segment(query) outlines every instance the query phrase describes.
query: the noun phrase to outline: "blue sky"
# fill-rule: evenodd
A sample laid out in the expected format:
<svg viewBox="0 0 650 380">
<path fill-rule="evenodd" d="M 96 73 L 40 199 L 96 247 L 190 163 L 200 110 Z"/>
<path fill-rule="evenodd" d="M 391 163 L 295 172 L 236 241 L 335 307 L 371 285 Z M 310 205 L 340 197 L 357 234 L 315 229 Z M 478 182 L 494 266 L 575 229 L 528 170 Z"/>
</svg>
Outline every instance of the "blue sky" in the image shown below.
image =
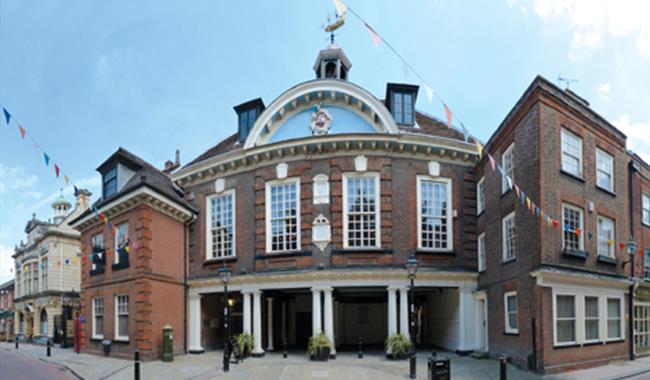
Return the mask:
<svg viewBox="0 0 650 380">
<path fill-rule="evenodd" d="M 94 169 L 121 145 L 160 167 L 178 148 L 185 163 L 236 130 L 236 116 L 231 107 L 259 96 L 268 104 L 291 85 L 313 78 L 312 66 L 318 51 L 328 43 L 322 26 L 334 8 L 330 0 L 298 1 L 63 1 L 3 0 L 0 4 L 0 104 L 10 111 L 76 183 L 98 194 L 99 178 Z M 646 0 L 624 2 L 579 0 L 409 1 L 372 1 L 350 0 L 345 3 L 360 14 L 414 66 L 474 134 L 486 141 L 537 73 L 555 82 L 559 74 L 579 80 L 570 87 L 591 102 L 593 108 L 629 135 L 629 147 L 650 158 L 650 43 L 648 32 L 650 10 Z M 24 225 L 34 211 L 40 219 L 52 217 L 50 206 L 63 184 L 29 143 L 21 141 L 15 124 L 10 128 L 0 125 L 0 282 L 13 276 L 9 271 L 13 246 L 24 238 Z M 420 83 L 385 46 L 375 47 L 363 25 L 351 15 L 336 39 L 353 63 L 349 79 L 382 98 L 386 82 Z M 443 118 L 443 110 L 420 93 L 417 108 Z M 63 191 L 72 202 L 70 188 Z"/>
</svg>

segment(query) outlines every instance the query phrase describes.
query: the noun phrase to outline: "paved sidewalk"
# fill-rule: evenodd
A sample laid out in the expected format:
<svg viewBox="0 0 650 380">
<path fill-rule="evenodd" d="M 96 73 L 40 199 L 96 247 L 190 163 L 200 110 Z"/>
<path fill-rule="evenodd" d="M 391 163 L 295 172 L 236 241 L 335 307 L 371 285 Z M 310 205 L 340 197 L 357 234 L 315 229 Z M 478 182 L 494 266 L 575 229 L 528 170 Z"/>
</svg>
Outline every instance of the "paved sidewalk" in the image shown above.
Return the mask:
<svg viewBox="0 0 650 380">
<path fill-rule="evenodd" d="M 325 362 L 311 362 L 304 353 L 291 353 L 286 360 L 278 353 L 269 353 L 263 359 L 249 358 L 237 365 L 232 364 L 230 373 L 225 374 L 221 371 L 222 361 L 222 352 L 218 351 L 197 355 L 177 355 L 172 363 L 157 361 L 142 363 L 141 371 L 142 379 L 173 379 L 204 380 L 213 379 L 236 380 L 269 380 L 278 379 L 289 380 L 320 379 L 387 380 L 408 379 L 408 361 L 389 361 L 380 354 L 368 354 L 362 359 L 358 359 L 355 353 L 340 353 L 336 360 Z M 41 360 L 54 363 L 67 368 L 81 378 L 89 380 L 120 379 L 129 380 L 133 378 L 133 361 L 109 358 L 86 354 L 76 354 L 70 349 L 53 348 L 51 357 L 46 357 L 46 347 L 22 343 L 18 352 Z M 631 362 L 623 362 L 596 368 L 545 376 L 521 370 L 508 364 L 508 379 L 525 380 L 613 380 L 641 374 L 645 369 L 650 380 L 650 357 Z M 499 363 L 495 360 L 477 359 L 467 356 L 461 357 L 451 353 L 439 353 L 451 359 L 452 380 L 472 380 L 476 379 L 497 380 L 499 376 Z M 426 363 L 427 352 L 418 353 L 418 379 L 426 379 Z M 13 344 L 2 343 L 0 345 L 1 350 L 15 350 Z"/>
</svg>

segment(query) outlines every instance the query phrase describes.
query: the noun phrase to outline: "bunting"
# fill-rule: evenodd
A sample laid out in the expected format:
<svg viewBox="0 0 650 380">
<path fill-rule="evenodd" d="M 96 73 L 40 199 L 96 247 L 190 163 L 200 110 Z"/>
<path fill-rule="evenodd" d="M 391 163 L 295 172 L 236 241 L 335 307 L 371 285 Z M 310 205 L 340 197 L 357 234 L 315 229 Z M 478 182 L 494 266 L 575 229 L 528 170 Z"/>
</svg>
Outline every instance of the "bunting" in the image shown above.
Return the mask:
<svg viewBox="0 0 650 380">
<path fill-rule="evenodd" d="M 481 157 L 482 159 L 483 151 L 483 145 L 477 140 L 475 140 L 475 145 L 476 143 L 477 151 L 480 159 Z"/>
<path fill-rule="evenodd" d="M 59 178 L 60 170 L 57 164 L 54 164 L 54 168 L 56 177 Z"/>
<path fill-rule="evenodd" d="M 423 84 L 423 87 L 429 103 L 431 103 L 433 99 L 433 91 L 427 84 Z"/>
<path fill-rule="evenodd" d="M 453 113 L 445 103 L 443 103 L 444 106 L 445 116 L 446 114 L 447 124 L 450 129 L 452 126 Z"/>
<path fill-rule="evenodd" d="M 46 166 L 49 166 L 50 158 L 46 153 L 43 153 L 44 159 Z"/>
<path fill-rule="evenodd" d="M 10 124 L 11 115 L 6 108 L 3 107 L 3 111 L 7 126 L 8 125 Z"/>
<path fill-rule="evenodd" d="M 365 25 L 371 37 L 373 44 L 377 47 L 379 47 L 381 44 L 381 38 L 375 31 L 371 26 L 366 23 L 365 24 Z"/>
<path fill-rule="evenodd" d="M 22 139 L 24 140 L 25 138 L 25 130 L 22 126 L 18 125 L 19 131 Z"/>
</svg>

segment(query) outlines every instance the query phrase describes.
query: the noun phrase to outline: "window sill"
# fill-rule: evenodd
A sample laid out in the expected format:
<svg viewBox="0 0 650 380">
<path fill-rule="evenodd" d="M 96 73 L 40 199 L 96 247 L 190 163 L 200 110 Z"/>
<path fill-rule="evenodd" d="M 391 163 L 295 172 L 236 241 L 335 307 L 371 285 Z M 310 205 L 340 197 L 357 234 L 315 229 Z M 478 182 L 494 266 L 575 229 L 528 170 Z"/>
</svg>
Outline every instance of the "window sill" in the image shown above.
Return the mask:
<svg viewBox="0 0 650 380">
<path fill-rule="evenodd" d="M 332 249 L 331 252 L 332 255 L 361 254 L 393 254 L 393 250 L 386 248 L 345 248 L 341 249 Z"/>
<path fill-rule="evenodd" d="M 102 269 L 91 270 L 89 273 L 90 276 L 101 275 L 99 274 L 104 274 L 105 271 L 104 268 L 100 268 Z"/>
<path fill-rule="evenodd" d="M 117 271 L 128 268 L 129 267 L 129 263 L 127 262 L 119 262 L 111 265 L 111 267 L 112 271 Z"/>
<path fill-rule="evenodd" d="M 238 261 L 236 256 L 232 256 L 230 257 L 218 258 L 208 259 L 203 262 L 204 267 L 205 266 L 217 264 L 226 263 L 230 263 Z"/>
<path fill-rule="evenodd" d="M 613 197 L 616 197 L 617 195 L 616 193 L 611 190 L 604 188 L 598 185 L 596 185 L 596 188 L 601 191 Z"/>
<path fill-rule="evenodd" d="M 419 249 L 414 252 L 417 255 L 428 255 L 437 256 L 435 255 L 444 256 L 456 256 L 456 252 L 452 250 L 435 250 Z"/>
<path fill-rule="evenodd" d="M 519 336 L 519 332 L 517 331 L 513 331 L 507 332 L 506 330 L 503 334 L 507 336 Z"/>
<path fill-rule="evenodd" d="M 587 251 L 583 251 L 569 250 L 565 249 L 562 251 L 562 255 L 566 257 L 585 259 L 590 255 Z"/>
<path fill-rule="evenodd" d="M 642 222 L 642 225 L 645 227 L 650 228 L 650 224 L 648 224 L 644 222 Z"/>
<path fill-rule="evenodd" d="M 619 261 L 615 258 L 609 257 L 610 256 L 600 255 L 601 254 L 597 255 L 597 262 L 598 262 L 611 265 L 618 265 Z"/>
<path fill-rule="evenodd" d="M 274 252 L 259 253 L 255 256 L 255 260 L 264 260 L 276 258 L 289 257 L 312 256 L 312 251 L 290 251 L 288 252 L 284 252 L 272 253 Z"/>
<path fill-rule="evenodd" d="M 584 183 L 586 182 L 584 178 L 568 172 L 563 170 L 560 170 L 560 173 L 573 179 L 581 182 Z"/>
<path fill-rule="evenodd" d="M 483 215 L 484 213 L 485 215 L 485 208 L 483 209 L 479 212 L 477 214 L 477 218 Z"/>
<path fill-rule="evenodd" d="M 94 336 L 89 340 L 93 341 L 100 342 L 104 340 L 104 337 L 102 336 Z"/>
<path fill-rule="evenodd" d="M 602 343 L 607 344 L 618 343 L 625 342 L 625 339 L 623 338 L 613 338 L 606 340 Z"/>
<path fill-rule="evenodd" d="M 504 192 L 502 189 L 502 192 L 500 196 L 501 199 L 505 197 L 507 195 L 512 192 L 512 189 L 511 188 L 507 188 Z"/>
<path fill-rule="evenodd" d="M 589 346 L 600 345 L 604 344 L 604 342 L 599 340 L 592 340 L 590 341 L 586 341 L 581 344 L 581 347 Z"/>
<path fill-rule="evenodd" d="M 501 264 L 503 265 L 506 264 L 511 263 L 516 261 L 516 257 L 511 258 L 506 260 L 502 260 Z"/>
<path fill-rule="evenodd" d="M 564 343 L 554 344 L 553 348 L 556 349 L 573 348 L 580 347 L 581 345 L 575 342 L 571 342 L 569 343 Z"/>
<path fill-rule="evenodd" d="M 115 338 L 113 341 L 113 343 L 117 343 L 126 344 L 130 343 L 130 339 L 128 338 Z"/>
</svg>

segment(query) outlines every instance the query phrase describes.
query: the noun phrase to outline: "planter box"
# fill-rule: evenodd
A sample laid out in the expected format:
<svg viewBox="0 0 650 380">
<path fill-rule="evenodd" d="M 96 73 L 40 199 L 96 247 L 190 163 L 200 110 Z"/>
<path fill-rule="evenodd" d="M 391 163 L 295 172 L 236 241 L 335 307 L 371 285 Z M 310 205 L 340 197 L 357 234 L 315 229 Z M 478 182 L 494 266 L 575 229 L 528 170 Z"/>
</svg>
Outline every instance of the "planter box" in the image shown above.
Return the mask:
<svg viewBox="0 0 650 380">
<path fill-rule="evenodd" d="M 316 361 L 327 361 L 329 358 L 330 352 L 330 348 L 328 347 L 324 347 L 320 352 L 319 354 L 315 355 L 310 355 L 310 359 Z"/>
</svg>

